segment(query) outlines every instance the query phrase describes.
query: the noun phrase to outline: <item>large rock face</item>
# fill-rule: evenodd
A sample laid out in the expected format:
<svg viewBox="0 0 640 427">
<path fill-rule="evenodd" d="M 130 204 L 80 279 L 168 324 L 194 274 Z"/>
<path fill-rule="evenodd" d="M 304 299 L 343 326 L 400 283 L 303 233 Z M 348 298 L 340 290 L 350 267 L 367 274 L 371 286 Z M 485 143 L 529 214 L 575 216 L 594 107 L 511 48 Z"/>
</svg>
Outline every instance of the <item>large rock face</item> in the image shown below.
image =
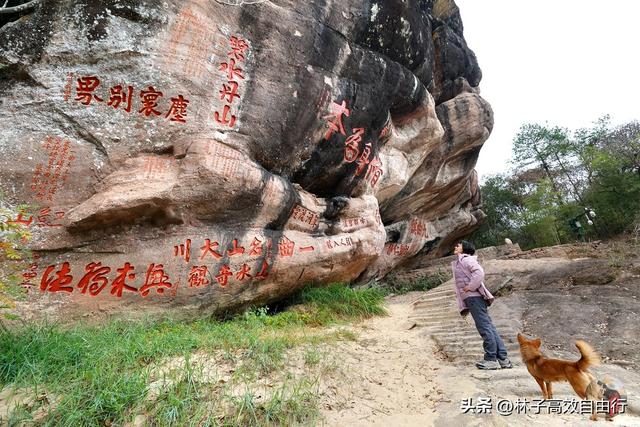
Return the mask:
<svg viewBox="0 0 640 427">
<path fill-rule="evenodd" d="M 493 124 L 492 109 L 478 94 L 480 70 L 463 37 L 459 11 L 452 0 L 319 1 L 125 0 L 42 0 L 33 12 L 0 28 L 0 151 L 0 185 L 12 204 L 27 203 L 32 208 L 14 219 L 31 228 L 36 259 L 24 276 L 30 299 L 24 306 L 58 318 L 115 313 L 134 315 L 172 309 L 178 314 L 215 313 L 282 298 L 308 283 L 377 278 L 414 256 L 437 256 L 450 251 L 450 242 L 472 230 L 483 217 L 474 167 L 480 149 Z"/>
</svg>

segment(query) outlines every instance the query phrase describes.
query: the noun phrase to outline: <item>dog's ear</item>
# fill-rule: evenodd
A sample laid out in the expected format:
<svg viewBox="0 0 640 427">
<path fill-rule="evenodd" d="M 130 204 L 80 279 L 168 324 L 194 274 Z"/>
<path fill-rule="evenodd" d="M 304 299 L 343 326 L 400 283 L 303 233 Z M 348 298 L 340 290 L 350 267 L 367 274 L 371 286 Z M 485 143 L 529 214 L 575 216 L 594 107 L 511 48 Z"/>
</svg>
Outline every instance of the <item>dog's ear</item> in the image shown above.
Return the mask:
<svg viewBox="0 0 640 427">
<path fill-rule="evenodd" d="M 526 341 L 524 337 L 520 332 L 519 334 L 518 332 L 517 337 L 519 343 L 524 343 Z"/>
<path fill-rule="evenodd" d="M 534 340 L 533 339 L 532 343 L 535 347 L 540 348 L 541 344 L 541 340 L 538 338 Z"/>
</svg>

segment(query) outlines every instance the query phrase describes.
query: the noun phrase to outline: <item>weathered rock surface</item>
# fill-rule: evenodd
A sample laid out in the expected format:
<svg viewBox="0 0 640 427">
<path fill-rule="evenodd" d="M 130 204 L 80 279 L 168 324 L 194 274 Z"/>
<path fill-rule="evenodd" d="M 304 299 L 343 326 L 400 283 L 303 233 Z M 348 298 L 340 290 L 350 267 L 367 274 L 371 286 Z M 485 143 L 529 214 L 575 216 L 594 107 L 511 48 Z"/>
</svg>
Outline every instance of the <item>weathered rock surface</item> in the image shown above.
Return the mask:
<svg viewBox="0 0 640 427">
<path fill-rule="evenodd" d="M 412 256 L 442 256 L 452 241 L 474 229 L 483 216 L 474 167 L 480 148 L 492 129 L 492 108 L 479 95 L 480 68 L 464 39 L 458 9 L 452 0 L 371 1 L 251 1 L 47 0 L 20 19 L 0 27 L 0 186 L 11 204 L 28 203 L 33 208 L 15 219 L 34 231 L 32 245 L 38 257 L 25 275 L 25 287 L 31 288 L 28 310 L 58 318 L 85 315 L 137 315 L 172 309 L 178 314 L 216 313 L 283 298 L 306 283 L 378 278 Z"/>
</svg>

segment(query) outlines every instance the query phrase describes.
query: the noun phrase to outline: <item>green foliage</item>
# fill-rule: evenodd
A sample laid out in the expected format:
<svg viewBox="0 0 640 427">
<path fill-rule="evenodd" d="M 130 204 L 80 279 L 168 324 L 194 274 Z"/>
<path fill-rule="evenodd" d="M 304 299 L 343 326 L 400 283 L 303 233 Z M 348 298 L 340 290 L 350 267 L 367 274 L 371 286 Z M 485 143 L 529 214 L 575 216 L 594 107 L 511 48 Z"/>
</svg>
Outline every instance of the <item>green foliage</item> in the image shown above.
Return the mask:
<svg viewBox="0 0 640 427">
<path fill-rule="evenodd" d="M 508 237 L 513 237 L 513 228 L 519 225 L 520 219 L 525 212 L 521 195 L 521 191 L 515 186 L 515 182 L 511 180 L 505 175 L 496 175 L 488 178 L 482 187 L 481 192 L 483 200 L 483 210 L 487 216 L 481 227 L 474 235 L 474 241 L 478 247 L 494 246 L 500 244 Z"/>
<path fill-rule="evenodd" d="M 410 280 L 398 280 L 394 274 L 389 274 L 381 284 L 382 290 L 387 292 L 387 293 L 399 295 L 414 291 L 427 291 L 440 285 L 451 278 L 451 272 L 448 270 L 440 270 L 434 274 L 421 276 Z"/>
<path fill-rule="evenodd" d="M 22 294 L 19 284 L 21 281 L 20 274 L 26 267 L 31 254 L 27 247 L 28 242 L 31 237 L 31 233 L 23 224 L 13 221 L 20 213 L 28 217 L 28 206 L 24 205 L 13 207 L 5 203 L 2 193 L 0 193 L 0 309 L 13 308 L 17 299 L 21 298 Z"/>
<path fill-rule="evenodd" d="M 362 319 L 377 316 L 386 315 L 386 311 L 383 307 L 384 293 L 377 289 L 355 289 L 339 284 L 333 284 L 327 287 L 311 287 L 307 288 L 302 292 L 301 299 L 302 303 L 312 308 L 315 312 L 316 318 L 326 324 L 345 319 Z"/>
<path fill-rule="evenodd" d="M 614 128 L 610 126 L 609 118 L 605 116 L 597 121 L 592 128 L 571 132 L 564 128 L 530 124 L 523 125 L 514 139 L 513 159 L 514 169 L 510 174 L 491 177 L 482 185 L 483 209 L 487 216 L 486 222 L 472 237 L 480 247 L 502 244 L 506 236 L 517 242 L 525 249 L 569 242 L 581 238 L 605 238 L 633 228 L 637 214 L 640 210 L 640 122 L 631 122 Z M 597 212 L 596 219 L 585 217 L 585 206 Z M 581 224 L 580 231 L 571 225 L 577 221 Z M 588 224 L 589 219 L 594 223 L 593 227 Z"/>
<path fill-rule="evenodd" d="M 313 347 L 336 340 L 353 339 L 352 335 L 339 330 L 328 332 L 303 328 L 309 325 L 328 325 L 337 322 L 384 314 L 383 299 L 380 290 L 356 290 L 340 285 L 332 285 L 326 288 L 307 289 L 296 298 L 301 304 L 290 310 L 269 316 L 267 308 L 252 309 L 228 321 L 202 320 L 193 322 L 155 321 L 134 322 L 114 321 L 100 327 L 80 325 L 67 329 L 51 325 L 33 325 L 17 331 L 0 331 L 0 385 L 31 390 L 33 406 L 15 408 L 13 420 L 29 420 L 39 408 L 45 412 L 41 423 L 51 425 L 122 425 L 138 413 L 147 413 L 149 425 L 252 425 L 304 423 L 317 416 L 315 381 L 292 380 L 276 391 L 268 401 L 256 402 L 251 390 L 239 396 L 232 390 L 219 389 L 220 384 L 203 382 L 201 371 L 189 359 L 193 353 L 223 354 L 238 365 L 233 377 L 236 384 L 281 371 L 284 367 L 286 351 L 303 344 L 312 355 Z M 149 401 L 149 382 L 167 358 L 183 357 L 185 362 L 168 386 L 162 389 L 156 400 Z M 48 398 L 38 398 L 44 392 Z"/>
</svg>

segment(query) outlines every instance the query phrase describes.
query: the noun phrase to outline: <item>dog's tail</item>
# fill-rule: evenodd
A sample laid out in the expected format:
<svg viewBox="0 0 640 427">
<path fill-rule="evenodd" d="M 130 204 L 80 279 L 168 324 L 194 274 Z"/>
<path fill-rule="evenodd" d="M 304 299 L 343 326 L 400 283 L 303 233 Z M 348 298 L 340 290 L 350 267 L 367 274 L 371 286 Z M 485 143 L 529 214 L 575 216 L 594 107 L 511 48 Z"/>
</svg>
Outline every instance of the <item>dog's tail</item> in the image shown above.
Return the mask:
<svg viewBox="0 0 640 427">
<path fill-rule="evenodd" d="M 575 344 L 579 350 L 581 354 L 581 358 L 577 361 L 575 363 L 576 368 L 581 371 L 586 371 L 589 366 L 598 365 L 600 362 L 600 358 L 598 354 L 589 344 L 582 340 L 578 340 Z"/>
</svg>

